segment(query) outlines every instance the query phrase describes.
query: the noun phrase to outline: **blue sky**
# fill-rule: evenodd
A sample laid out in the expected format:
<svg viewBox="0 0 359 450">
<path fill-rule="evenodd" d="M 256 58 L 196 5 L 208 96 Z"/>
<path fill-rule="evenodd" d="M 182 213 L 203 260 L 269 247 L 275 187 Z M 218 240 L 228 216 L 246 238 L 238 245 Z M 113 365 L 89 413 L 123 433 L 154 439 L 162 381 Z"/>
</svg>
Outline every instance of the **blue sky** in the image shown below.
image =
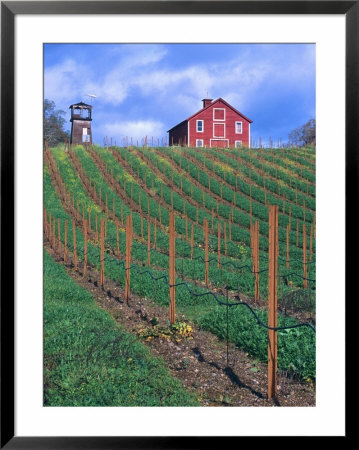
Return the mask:
<svg viewBox="0 0 359 450">
<path fill-rule="evenodd" d="M 163 140 L 167 135 L 166 131 L 200 109 L 202 105 L 201 99 L 208 97 L 214 99 L 221 97 L 252 120 L 251 133 L 254 141 L 261 137 L 263 142 L 267 142 L 270 136 L 275 142 L 280 138 L 286 142 L 290 131 L 315 116 L 315 44 L 44 44 L 44 96 L 56 103 L 57 108 L 66 111 L 66 121 L 70 118 L 69 105 L 80 101 L 91 102 L 87 94 L 94 94 L 98 97 L 93 102 L 93 140 L 101 145 L 105 136 L 112 137 L 120 146 L 127 136 L 139 141 L 145 137 Z"/>
</svg>

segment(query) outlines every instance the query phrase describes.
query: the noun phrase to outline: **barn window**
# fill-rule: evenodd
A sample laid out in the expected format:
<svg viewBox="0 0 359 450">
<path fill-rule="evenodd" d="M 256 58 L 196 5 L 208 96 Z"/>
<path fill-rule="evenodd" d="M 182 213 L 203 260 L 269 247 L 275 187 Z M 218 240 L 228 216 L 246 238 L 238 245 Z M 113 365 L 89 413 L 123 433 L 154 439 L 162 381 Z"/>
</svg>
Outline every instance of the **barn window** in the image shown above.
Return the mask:
<svg viewBox="0 0 359 450">
<path fill-rule="evenodd" d="M 196 147 L 203 147 L 203 140 L 201 139 L 197 139 L 196 142 Z"/>
<path fill-rule="evenodd" d="M 240 140 L 236 140 L 235 143 L 235 147 L 237 148 L 241 147 L 242 143 L 242 141 Z"/>
<path fill-rule="evenodd" d="M 237 121 L 236 123 L 235 121 L 235 133 L 238 134 L 242 134 L 242 123 L 241 121 Z"/>
<path fill-rule="evenodd" d="M 196 123 L 197 124 L 196 129 L 197 132 L 203 132 L 204 130 L 204 124 L 203 120 L 197 120 Z"/>
<path fill-rule="evenodd" d="M 216 138 L 220 138 L 218 137 L 224 138 L 225 136 L 225 124 L 223 123 L 214 123 L 213 126 L 213 137 Z"/>
<path fill-rule="evenodd" d="M 214 108 L 213 111 L 213 120 L 220 121 L 224 121 L 225 119 L 225 109 L 223 108 Z"/>
</svg>

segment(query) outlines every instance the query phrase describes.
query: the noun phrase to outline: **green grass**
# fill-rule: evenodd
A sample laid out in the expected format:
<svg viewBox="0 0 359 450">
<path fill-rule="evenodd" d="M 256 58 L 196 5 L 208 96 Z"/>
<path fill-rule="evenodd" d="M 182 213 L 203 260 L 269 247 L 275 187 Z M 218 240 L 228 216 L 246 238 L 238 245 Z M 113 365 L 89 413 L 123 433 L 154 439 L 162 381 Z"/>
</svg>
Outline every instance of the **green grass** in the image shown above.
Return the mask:
<svg viewBox="0 0 359 450">
<path fill-rule="evenodd" d="M 100 309 L 91 294 L 76 284 L 66 273 L 64 267 L 55 263 L 45 250 L 44 255 L 44 406 L 198 406 L 197 398 L 183 389 L 179 381 L 171 377 L 161 359 L 153 357 L 148 349 L 133 336 L 122 329 L 107 312 Z"/>
</svg>

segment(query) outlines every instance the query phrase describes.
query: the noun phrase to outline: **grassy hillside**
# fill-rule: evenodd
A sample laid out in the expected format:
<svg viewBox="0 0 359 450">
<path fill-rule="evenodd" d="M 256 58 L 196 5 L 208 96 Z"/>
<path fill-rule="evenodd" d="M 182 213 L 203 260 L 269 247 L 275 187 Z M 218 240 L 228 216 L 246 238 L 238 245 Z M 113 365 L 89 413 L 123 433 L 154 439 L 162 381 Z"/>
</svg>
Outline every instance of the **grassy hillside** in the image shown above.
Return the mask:
<svg viewBox="0 0 359 450">
<path fill-rule="evenodd" d="M 44 406 L 198 406 L 197 398 L 182 388 L 179 381 L 170 376 L 162 360 L 152 356 L 147 348 L 119 326 L 109 314 L 99 308 L 91 294 L 76 284 L 67 274 L 63 266 L 56 264 L 45 250 L 44 255 Z"/>
</svg>

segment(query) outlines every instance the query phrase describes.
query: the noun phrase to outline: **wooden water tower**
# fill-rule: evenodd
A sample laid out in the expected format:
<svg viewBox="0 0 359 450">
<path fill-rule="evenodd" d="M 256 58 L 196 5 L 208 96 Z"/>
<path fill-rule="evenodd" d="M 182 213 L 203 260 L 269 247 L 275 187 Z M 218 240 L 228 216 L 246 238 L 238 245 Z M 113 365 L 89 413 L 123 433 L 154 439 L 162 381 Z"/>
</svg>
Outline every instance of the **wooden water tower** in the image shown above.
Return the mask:
<svg viewBox="0 0 359 450">
<path fill-rule="evenodd" d="M 80 102 L 72 105 L 68 108 L 71 109 L 71 117 L 70 121 L 72 124 L 71 129 L 71 133 L 70 144 L 81 144 L 83 145 L 88 144 L 92 144 L 92 133 L 91 129 L 92 113 L 92 106 L 84 103 Z"/>
</svg>

